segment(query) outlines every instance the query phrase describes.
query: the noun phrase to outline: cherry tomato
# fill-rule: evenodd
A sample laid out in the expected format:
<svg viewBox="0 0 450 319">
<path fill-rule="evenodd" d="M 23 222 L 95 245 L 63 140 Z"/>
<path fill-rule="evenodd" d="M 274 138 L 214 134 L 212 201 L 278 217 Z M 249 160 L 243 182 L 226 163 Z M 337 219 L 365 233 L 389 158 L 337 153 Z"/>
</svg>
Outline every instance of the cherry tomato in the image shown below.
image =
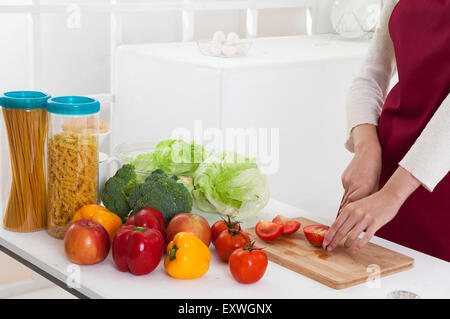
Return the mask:
<svg viewBox="0 0 450 319">
<path fill-rule="evenodd" d="M 283 226 L 283 233 L 284 235 L 291 234 L 295 232 L 300 228 L 301 224 L 300 222 L 296 221 L 280 215 L 277 215 L 272 221 L 272 222 Z"/>
<path fill-rule="evenodd" d="M 328 226 L 322 225 L 311 225 L 303 228 L 303 229 L 305 236 L 311 244 L 317 247 L 321 247 L 325 236 L 329 228 Z"/>
<path fill-rule="evenodd" d="M 268 259 L 266 254 L 262 249 L 253 248 L 254 243 L 249 246 L 247 245 L 241 248 L 234 250 L 229 259 L 229 265 L 230 271 L 232 275 L 238 282 L 248 284 L 256 282 L 262 278 L 266 270 L 268 263 Z"/>
<path fill-rule="evenodd" d="M 274 239 L 280 236 L 283 232 L 283 226 L 275 223 L 264 220 L 260 220 L 256 225 L 255 227 L 255 231 L 258 236 L 259 237 L 264 240 L 269 241 Z"/>
<path fill-rule="evenodd" d="M 232 222 L 228 216 L 228 221 L 222 220 L 215 222 L 211 227 L 211 241 L 214 243 L 219 234 L 224 230 L 233 229 L 240 231 L 242 229 L 241 228 L 238 222 Z"/>
<path fill-rule="evenodd" d="M 230 256 L 234 250 L 243 247 L 245 244 L 250 243 L 250 239 L 248 235 L 244 232 L 238 231 L 231 229 L 227 229 L 229 230 L 224 230 L 219 234 L 214 243 L 216 251 L 219 256 L 223 261 L 228 262 Z"/>
</svg>

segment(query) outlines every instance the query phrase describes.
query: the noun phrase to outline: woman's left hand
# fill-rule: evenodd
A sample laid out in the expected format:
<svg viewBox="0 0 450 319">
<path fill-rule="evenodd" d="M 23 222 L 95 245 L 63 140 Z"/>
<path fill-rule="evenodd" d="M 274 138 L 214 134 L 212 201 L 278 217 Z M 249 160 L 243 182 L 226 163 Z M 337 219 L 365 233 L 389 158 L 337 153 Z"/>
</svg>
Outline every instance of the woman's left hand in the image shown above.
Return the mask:
<svg viewBox="0 0 450 319">
<path fill-rule="evenodd" d="M 375 232 L 392 219 L 398 211 L 401 205 L 395 198 L 383 191 L 379 191 L 371 195 L 347 205 L 341 210 L 339 215 L 336 220 L 330 228 L 326 235 L 323 243 L 323 247 L 330 251 L 335 248 L 344 237 L 348 234 L 347 240 L 345 242 L 345 247 L 349 248 L 364 230 L 365 234 L 355 247 L 355 251 L 359 250 L 371 239 Z"/>
<path fill-rule="evenodd" d="M 383 188 L 377 192 L 369 196 L 351 203 L 342 208 L 337 218 L 328 231 L 324 239 L 323 247 L 330 251 L 334 249 L 344 237 L 348 235 L 344 245 L 348 248 L 352 246 L 355 241 L 364 230 L 364 235 L 355 246 L 354 251 L 358 251 L 370 240 L 377 230 L 393 219 L 404 202 L 409 196 L 421 183 L 400 166 Z"/>
</svg>

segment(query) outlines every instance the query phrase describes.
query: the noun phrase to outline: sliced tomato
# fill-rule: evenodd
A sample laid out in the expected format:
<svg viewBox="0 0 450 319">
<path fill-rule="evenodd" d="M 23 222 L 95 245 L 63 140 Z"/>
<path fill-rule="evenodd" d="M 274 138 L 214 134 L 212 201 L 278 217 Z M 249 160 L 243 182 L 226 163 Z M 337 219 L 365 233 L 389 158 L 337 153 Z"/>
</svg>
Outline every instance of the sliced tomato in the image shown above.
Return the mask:
<svg viewBox="0 0 450 319">
<path fill-rule="evenodd" d="M 311 244 L 317 247 L 321 247 L 325 236 L 329 229 L 329 227 L 324 225 L 311 225 L 303 228 L 303 229 L 305 236 Z"/>
<path fill-rule="evenodd" d="M 272 222 L 283 226 L 283 233 L 284 235 L 291 234 L 295 232 L 300 228 L 301 224 L 300 222 L 296 221 L 280 215 L 277 215 L 272 221 Z"/>
<path fill-rule="evenodd" d="M 259 237 L 264 240 L 269 241 L 274 239 L 280 236 L 283 232 L 283 226 L 275 223 L 264 220 L 260 220 L 256 225 L 255 227 L 255 231 L 258 236 Z"/>
</svg>

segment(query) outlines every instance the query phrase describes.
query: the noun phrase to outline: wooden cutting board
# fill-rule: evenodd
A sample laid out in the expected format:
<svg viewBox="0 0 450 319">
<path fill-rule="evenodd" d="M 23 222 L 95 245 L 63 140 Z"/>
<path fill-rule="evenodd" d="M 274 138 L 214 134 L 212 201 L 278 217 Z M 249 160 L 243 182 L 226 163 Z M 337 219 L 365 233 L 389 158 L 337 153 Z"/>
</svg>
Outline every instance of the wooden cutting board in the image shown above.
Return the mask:
<svg viewBox="0 0 450 319">
<path fill-rule="evenodd" d="M 342 289 L 362 283 L 366 282 L 369 276 L 373 277 L 376 266 L 367 267 L 370 265 L 378 265 L 381 277 L 409 269 L 413 267 L 414 259 L 375 244 L 369 243 L 358 252 L 354 253 L 352 249 L 348 249 L 343 246 L 343 241 L 331 252 L 327 252 L 321 248 L 317 248 L 311 245 L 304 236 L 303 227 L 317 223 L 308 219 L 300 217 L 294 219 L 301 223 L 301 227 L 296 233 L 289 235 L 283 235 L 272 241 L 265 241 L 256 236 L 253 228 L 245 230 L 255 242 L 255 246 L 264 248 L 269 260 L 298 273 L 315 280 L 335 289 Z"/>
</svg>

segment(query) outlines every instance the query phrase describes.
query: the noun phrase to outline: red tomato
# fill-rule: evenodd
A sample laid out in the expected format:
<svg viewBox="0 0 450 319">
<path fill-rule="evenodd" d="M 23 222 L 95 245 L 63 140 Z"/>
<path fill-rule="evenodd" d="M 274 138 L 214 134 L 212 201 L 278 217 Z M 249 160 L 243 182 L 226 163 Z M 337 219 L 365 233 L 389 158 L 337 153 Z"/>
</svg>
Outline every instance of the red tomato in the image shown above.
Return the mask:
<svg viewBox="0 0 450 319">
<path fill-rule="evenodd" d="M 238 282 L 248 284 L 256 282 L 262 278 L 266 270 L 268 264 L 268 260 L 267 256 L 263 250 L 253 248 L 253 244 L 249 247 L 245 246 L 241 248 L 234 250 L 229 259 L 229 265 L 230 271 L 232 275 Z"/>
<path fill-rule="evenodd" d="M 250 243 L 250 238 L 246 233 L 230 229 L 229 230 L 225 230 L 220 233 L 216 239 L 215 243 L 214 243 L 216 251 L 221 259 L 226 262 L 228 262 L 230 256 L 234 250 L 243 247 L 245 244 Z"/>
<path fill-rule="evenodd" d="M 277 215 L 272 221 L 272 222 L 283 226 L 283 233 L 284 235 L 291 234 L 295 232 L 300 228 L 301 224 L 300 222 L 296 221 L 280 215 Z"/>
<path fill-rule="evenodd" d="M 303 228 L 303 229 L 305 236 L 311 244 L 317 247 L 321 247 L 325 236 L 329 228 L 328 226 L 322 225 L 311 225 Z"/>
<path fill-rule="evenodd" d="M 264 220 L 260 220 L 256 225 L 255 227 L 255 231 L 258 236 L 259 237 L 264 240 L 269 241 L 274 239 L 280 236 L 283 232 L 283 226 L 275 223 Z"/>
<path fill-rule="evenodd" d="M 221 232 L 225 230 L 232 229 L 240 231 L 242 229 L 241 228 L 238 222 L 231 222 L 230 218 L 228 218 L 228 221 L 222 220 L 215 222 L 211 227 L 211 241 L 214 243 L 216 239 Z"/>
</svg>

